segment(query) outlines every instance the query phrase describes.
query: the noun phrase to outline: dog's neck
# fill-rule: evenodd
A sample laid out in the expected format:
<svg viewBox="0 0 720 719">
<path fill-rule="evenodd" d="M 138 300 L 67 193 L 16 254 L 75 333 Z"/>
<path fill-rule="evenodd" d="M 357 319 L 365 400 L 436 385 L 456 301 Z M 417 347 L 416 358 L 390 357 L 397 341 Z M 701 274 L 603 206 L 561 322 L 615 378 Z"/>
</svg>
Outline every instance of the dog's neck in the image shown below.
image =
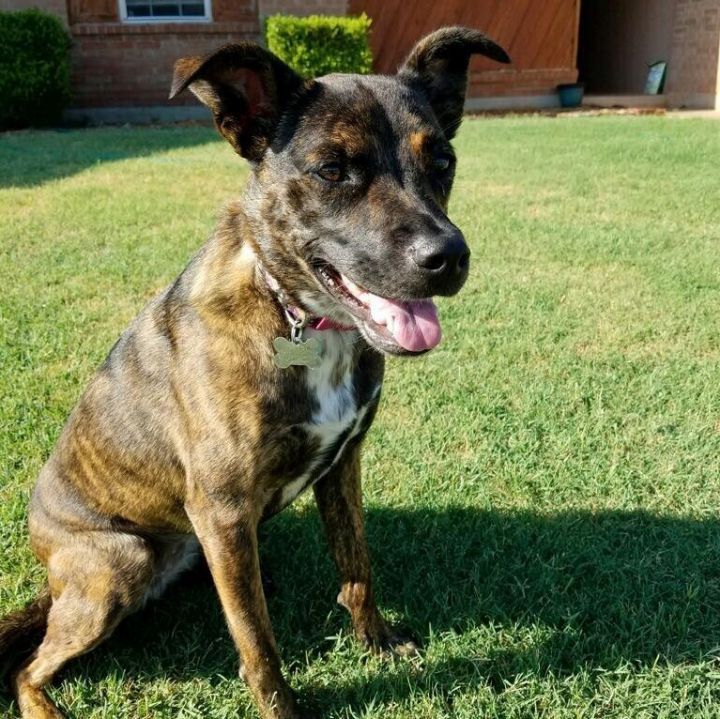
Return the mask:
<svg viewBox="0 0 720 719">
<path fill-rule="evenodd" d="M 258 260 L 258 266 L 260 275 L 278 301 L 292 326 L 298 326 L 321 331 L 339 331 L 343 332 L 356 331 L 355 325 L 349 324 L 343 324 L 325 316 L 314 315 L 303 308 L 292 304 L 288 299 L 286 292 L 279 283 Z"/>
<path fill-rule="evenodd" d="M 285 286 L 268 267 L 278 263 L 276 259 L 267 257 L 262 247 L 268 243 L 259 240 L 257 223 L 250 218 L 240 202 L 229 204 L 221 216 L 215 232 L 196 259 L 190 295 L 194 303 L 207 308 L 221 308 L 224 314 L 238 312 L 238 319 L 247 312 L 247 307 L 241 307 L 241 299 L 248 301 L 251 297 L 253 304 L 269 300 L 286 325 L 292 324 L 287 315 L 303 320 L 303 325 L 315 330 L 357 331 L 354 326 L 340 323 L 306 305 L 297 293 Z"/>
</svg>

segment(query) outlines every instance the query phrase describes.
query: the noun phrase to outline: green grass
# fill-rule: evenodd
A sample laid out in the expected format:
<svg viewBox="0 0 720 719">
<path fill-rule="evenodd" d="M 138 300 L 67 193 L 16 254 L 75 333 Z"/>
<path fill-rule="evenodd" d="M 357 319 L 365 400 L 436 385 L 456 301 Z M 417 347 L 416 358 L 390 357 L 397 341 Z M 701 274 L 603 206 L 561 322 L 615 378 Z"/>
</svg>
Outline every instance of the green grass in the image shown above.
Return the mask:
<svg viewBox="0 0 720 719">
<path fill-rule="evenodd" d="M 279 590 L 270 600 L 271 615 L 291 682 L 323 716 L 372 719 L 477 719 L 481 717 L 719 717 L 720 713 L 720 291 L 720 126 L 712 121 L 622 118 L 468 120 L 457 141 L 460 166 L 451 212 L 473 247 L 472 277 L 459 297 L 441 301 L 445 338 L 440 349 L 421 361 L 390 361 L 381 412 L 365 448 L 365 487 L 368 529 L 382 608 L 423 637 L 425 656 L 415 663 L 366 657 L 349 639 L 347 618 L 334 604 L 336 581 L 309 497 L 264 527 L 261 552 Z M 122 329 L 150 296 L 178 273 L 186 259 L 210 231 L 220 204 L 239 192 L 247 175 L 242 162 L 207 129 L 118 129 L 0 135 L 0 543 L 0 611 L 6 611 L 32 596 L 43 575 L 28 550 L 24 515 L 30 487 L 79 392 Z M 256 714 L 236 673 L 236 658 L 211 586 L 188 582 L 131 620 L 101 649 L 69 666 L 51 690 L 70 717 L 217 719 Z M 0 699 L 0 713 L 13 706 Z"/>
</svg>

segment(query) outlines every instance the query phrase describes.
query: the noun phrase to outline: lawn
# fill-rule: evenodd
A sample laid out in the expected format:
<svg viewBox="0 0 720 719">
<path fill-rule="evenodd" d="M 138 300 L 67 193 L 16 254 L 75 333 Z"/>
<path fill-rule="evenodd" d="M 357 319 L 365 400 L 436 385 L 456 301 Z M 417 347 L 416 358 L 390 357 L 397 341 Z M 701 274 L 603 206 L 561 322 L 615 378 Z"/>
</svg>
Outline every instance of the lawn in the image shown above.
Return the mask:
<svg viewBox="0 0 720 719">
<path fill-rule="evenodd" d="M 262 556 L 277 586 L 269 607 L 290 682 L 325 717 L 375 719 L 455 719 L 553 717 L 720 717 L 720 125 L 710 120 L 604 117 L 467 120 L 455 144 L 461 161 L 450 213 L 474 250 L 471 278 L 459 297 L 440 301 L 446 337 L 439 349 L 421 361 L 390 360 L 380 414 L 365 447 L 365 489 L 368 528 L 381 606 L 392 618 L 409 625 L 425 644 L 423 659 L 410 663 L 366 656 L 349 638 L 347 617 L 334 603 L 337 582 L 309 496 L 262 528 Z M 82 388 L 118 335 L 147 299 L 176 275 L 210 231 L 221 203 L 241 192 L 247 169 L 207 128 L 152 128 L 6 134 L 0 142 L 0 612 L 30 599 L 43 577 L 26 544 L 25 509 L 31 485 Z M 51 692 L 72 718 L 216 719 L 257 715 L 236 672 L 236 660 L 212 586 L 195 577 L 125 623 L 110 642 L 65 670 Z M 0 698 L 0 715 L 11 712 L 9 700 Z"/>
</svg>

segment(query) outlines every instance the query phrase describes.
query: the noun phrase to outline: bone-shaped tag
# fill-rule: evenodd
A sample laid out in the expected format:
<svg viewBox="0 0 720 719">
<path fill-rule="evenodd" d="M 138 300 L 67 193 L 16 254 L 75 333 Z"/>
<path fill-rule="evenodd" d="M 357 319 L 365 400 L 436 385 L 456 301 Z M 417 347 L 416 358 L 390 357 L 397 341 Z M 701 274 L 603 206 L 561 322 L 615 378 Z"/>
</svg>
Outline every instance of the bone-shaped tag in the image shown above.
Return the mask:
<svg viewBox="0 0 720 719">
<path fill-rule="evenodd" d="M 319 367 L 321 363 L 321 352 L 322 346 L 319 338 L 310 338 L 304 341 L 294 342 L 283 337 L 278 337 L 273 340 L 273 346 L 276 352 L 274 356 L 274 362 L 279 368 L 284 369 L 291 365 L 304 366 L 308 367 L 312 369 Z"/>
</svg>

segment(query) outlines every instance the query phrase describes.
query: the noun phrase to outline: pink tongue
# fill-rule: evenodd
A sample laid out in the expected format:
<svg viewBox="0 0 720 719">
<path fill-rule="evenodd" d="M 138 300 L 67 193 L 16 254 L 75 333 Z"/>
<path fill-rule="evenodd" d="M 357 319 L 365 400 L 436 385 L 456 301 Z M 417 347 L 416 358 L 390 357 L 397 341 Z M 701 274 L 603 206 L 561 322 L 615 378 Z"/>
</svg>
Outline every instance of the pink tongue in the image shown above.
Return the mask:
<svg viewBox="0 0 720 719">
<path fill-rule="evenodd" d="M 362 294 L 362 299 L 369 308 L 374 321 L 381 325 L 385 325 L 392 336 L 398 344 L 406 350 L 417 352 L 434 348 L 441 340 L 441 331 L 436 307 L 431 299 L 427 299 L 408 302 L 400 302 L 387 299 L 366 292 Z"/>
</svg>

